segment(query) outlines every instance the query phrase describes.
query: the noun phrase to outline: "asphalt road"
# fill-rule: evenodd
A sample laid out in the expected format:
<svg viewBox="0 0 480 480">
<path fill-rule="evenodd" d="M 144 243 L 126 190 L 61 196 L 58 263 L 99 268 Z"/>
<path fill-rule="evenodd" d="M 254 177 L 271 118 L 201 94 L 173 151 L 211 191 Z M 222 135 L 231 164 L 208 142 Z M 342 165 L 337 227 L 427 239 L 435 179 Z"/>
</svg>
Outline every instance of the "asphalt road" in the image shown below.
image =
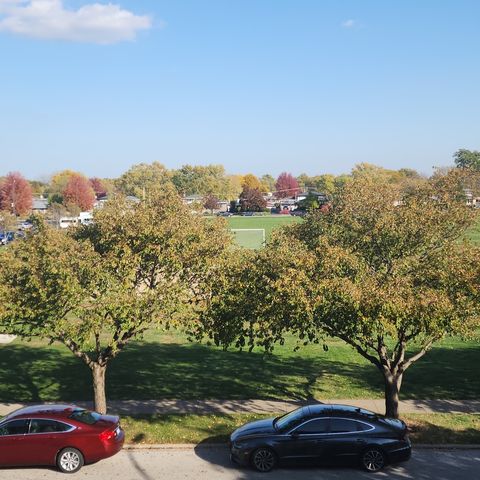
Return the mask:
<svg viewBox="0 0 480 480">
<path fill-rule="evenodd" d="M 199 448 L 195 450 L 125 450 L 114 457 L 92 465 L 86 466 L 79 472 L 68 478 L 79 480 L 87 479 L 104 480 L 207 480 L 215 479 L 238 480 L 351 480 L 355 479 L 400 480 L 480 480 L 480 450 L 421 450 L 415 451 L 410 462 L 394 467 L 390 467 L 377 474 L 371 474 L 355 469 L 278 469 L 268 474 L 260 474 L 244 468 L 238 468 L 230 463 L 226 449 Z M 26 469 L 0 469 L 0 480 L 18 480 L 65 479 L 66 475 L 49 468 L 30 468 Z"/>
</svg>

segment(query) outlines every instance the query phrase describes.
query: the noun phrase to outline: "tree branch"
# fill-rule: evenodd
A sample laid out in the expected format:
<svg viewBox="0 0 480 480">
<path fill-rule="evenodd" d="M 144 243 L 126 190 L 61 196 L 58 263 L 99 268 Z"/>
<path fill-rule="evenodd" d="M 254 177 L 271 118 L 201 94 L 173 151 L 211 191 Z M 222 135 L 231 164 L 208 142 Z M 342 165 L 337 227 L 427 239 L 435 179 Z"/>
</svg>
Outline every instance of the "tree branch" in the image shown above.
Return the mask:
<svg viewBox="0 0 480 480">
<path fill-rule="evenodd" d="M 411 357 L 405 362 L 400 365 L 400 369 L 401 373 L 402 373 L 414 363 L 425 355 L 431 347 L 435 340 L 436 339 L 432 339 L 416 354 Z"/>
<path fill-rule="evenodd" d="M 82 351 L 78 345 L 73 340 L 63 337 L 65 336 L 60 334 L 59 339 L 73 353 L 76 357 L 80 359 L 85 363 L 86 363 L 89 368 L 93 368 L 95 362 L 90 358 L 88 354 Z"/>
<path fill-rule="evenodd" d="M 339 334 L 338 334 L 334 336 L 336 336 L 344 341 L 348 344 L 350 345 L 357 350 L 357 352 L 369 361 L 380 369 L 382 369 L 382 365 L 380 361 L 375 357 L 371 355 L 363 348 L 353 340 L 351 339 L 347 336 Z"/>
</svg>

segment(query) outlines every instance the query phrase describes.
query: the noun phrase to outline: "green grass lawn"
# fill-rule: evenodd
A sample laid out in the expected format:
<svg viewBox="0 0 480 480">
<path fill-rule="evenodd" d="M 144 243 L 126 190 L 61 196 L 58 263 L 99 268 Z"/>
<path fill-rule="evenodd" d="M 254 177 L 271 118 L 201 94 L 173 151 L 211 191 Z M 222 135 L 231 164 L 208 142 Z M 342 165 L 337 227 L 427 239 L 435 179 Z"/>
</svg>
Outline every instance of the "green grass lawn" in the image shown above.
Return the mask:
<svg viewBox="0 0 480 480">
<path fill-rule="evenodd" d="M 467 233 L 466 237 L 474 243 L 476 244 L 480 244 L 480 217 L 477 221 L 476 225 L 473 226 Z"/>
<path fill-rule="evenodd" d="M 339 341 L 329 341 L 329 352 L 324 352 L 320 345 L 311 345 L 294 352 L 295 340 L 290 338 L 283 347 L 278 346 L 273 355 L 265 355 L 259 350 L 252 352 L 226 351 L 202 344 L 189 343 L 184 335 L 175 332 L 166 334 L 150 331 L 144 338 L 129 345 L 110 365 L 107 374 L 107 394 L 109 399 L 153 399 L 168 398 L 191 399 L 227 399 L 260 398 L 280 399 L 383 398 L 383 385 L 380 373 L 351 348 Z M 24 402 L 90 400 L 92 396 L 90 370 L 63 346 L 36 340 L 27 342 L 17 339 L 13 343 L 0 346 L 0 402 Z M 438 345 L 406 373 L 402 387 L 401 398 L 417 398 L 474 399 L 480 397 L 480 376 L 477 371 L 480 360 L 480 344 L 474 341 L 464 342 L 457 339 L 449 339 Z"/>
<path fill-rule="evenodd" d="M 222 415 L 175 415 L 157 415 L 138 417 L 122 417 L 122 425 L 126 433 L 126 443 L 132 444 L 179 443 L 213 443 L 226 442 L 231 432 L 245 423 L 275 415 L 248 414 Z M 409 414 L 402 417 L 409 427 L 409 434 L 413 443 L 448 444 L 480 444 L 480 415 L 470 414 Z"/>
</svg>

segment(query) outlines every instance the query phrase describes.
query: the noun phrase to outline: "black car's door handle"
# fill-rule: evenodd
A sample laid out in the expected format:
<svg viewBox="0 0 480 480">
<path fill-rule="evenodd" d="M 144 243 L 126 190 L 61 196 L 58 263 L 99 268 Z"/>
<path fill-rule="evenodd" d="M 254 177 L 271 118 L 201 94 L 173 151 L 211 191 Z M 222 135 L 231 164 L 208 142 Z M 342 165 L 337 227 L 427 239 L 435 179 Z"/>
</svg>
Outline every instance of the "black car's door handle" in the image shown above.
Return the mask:
<svg viewBox="0 0 480 480">
<path fill-rule="evenodd" d="M 356 442 L 359 443 L 363 444 L 367 442 L 363 439 L 357 439 Z"/>
</svg>

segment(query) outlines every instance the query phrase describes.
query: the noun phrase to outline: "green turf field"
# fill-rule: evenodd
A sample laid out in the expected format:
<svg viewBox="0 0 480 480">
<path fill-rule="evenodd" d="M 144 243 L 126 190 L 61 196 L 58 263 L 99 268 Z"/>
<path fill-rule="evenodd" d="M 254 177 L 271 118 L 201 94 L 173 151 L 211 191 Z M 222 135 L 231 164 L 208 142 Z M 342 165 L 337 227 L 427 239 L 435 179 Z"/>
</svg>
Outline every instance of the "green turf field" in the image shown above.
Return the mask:
<svg viewBox="0 0 480 480">
<path fill-rule="evenodd" d="M 273 355 L 264 355 L 261 350 L 249 352 L 226 351 L 202 344 L 189 343 L 181 333 L 163 334 L 151 331 L 142 340 L 132 343 L 112 362 L 107 373 L 107 393 L 109 399 L 155 399 L 159 398 L 212 399 L 273 398 L 279 399 L 336 398 L 383 398 L 382 378 L 377 369 L 341 341 L 328 341 L 329 351 L 325 352 L 320 345 L 311 345 L 294 352 L 295 340 L 290 338 L 284 346 L 278 346 Z M 0 402 L 37 402 L 51 400 L 88 400 L 92 398 L 91 378 L 89 369 L 63 346 L 36 340 L 27 342 L 17 339 L 13 343 L 0 346 Z M 458 339 L 449 339 L 440 343 L 406 373 L 402 387 L 401 398 L 419 398 L 474 399 L 480 397 L 480 377 L 477 372 L 480 361 L 480 343 L 474 341 L 464 342 Z"/>
<path fill-rule="evenodd" d="M 233 232 L 237 243 L 241 246 L 247 248 L 258 248 L 262 246 L 263 240 L 262 232 L 254 230 L 265 230 L 265 240 L 268 241 L 272 231 L 276 228 L 301 221 L 301 218 L 288 215 L 269 216 L 261 216 L 243 217 L 239 216 L 229 217 L 227 220 L 229 229 L 237 230 Z"/>
</svg>

